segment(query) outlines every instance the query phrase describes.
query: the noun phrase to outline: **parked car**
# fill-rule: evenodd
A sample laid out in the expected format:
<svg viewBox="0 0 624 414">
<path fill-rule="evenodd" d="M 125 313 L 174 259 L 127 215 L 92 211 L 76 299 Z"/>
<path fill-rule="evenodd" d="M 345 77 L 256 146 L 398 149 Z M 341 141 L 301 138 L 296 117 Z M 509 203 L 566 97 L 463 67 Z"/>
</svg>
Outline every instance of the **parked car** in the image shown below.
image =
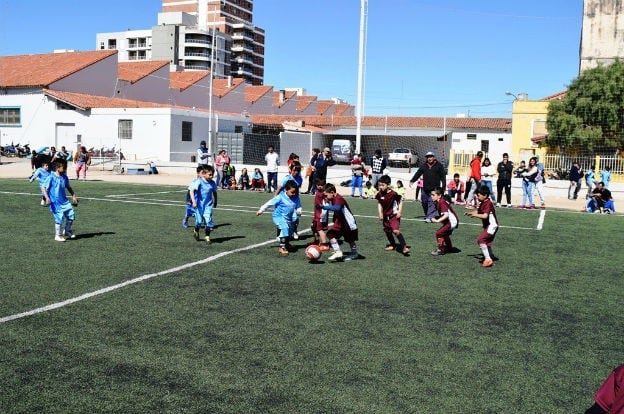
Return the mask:
<svg viewBox="0 0 624 414">
<path fill-rule="evenodd" d="M 403 167 L 418 166 L 418 154 L 409 148 L 395 148 L 388 156 L 388 164 L 391 166 L 405 166 Z"/>
</svg>

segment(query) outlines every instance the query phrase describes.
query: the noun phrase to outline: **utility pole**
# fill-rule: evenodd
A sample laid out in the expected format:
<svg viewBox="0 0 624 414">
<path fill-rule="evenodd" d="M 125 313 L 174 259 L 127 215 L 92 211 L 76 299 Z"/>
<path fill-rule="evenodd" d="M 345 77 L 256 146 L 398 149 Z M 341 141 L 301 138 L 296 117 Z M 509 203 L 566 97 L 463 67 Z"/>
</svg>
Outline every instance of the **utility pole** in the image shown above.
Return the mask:
<svg viewBox="0 0 624 414">
<path fill-rule="evenodd" d="M 368 0 L 361 0 L 360 28 L 359 47 L 358 81 L 357 92 L 356 119 L 356 147 L 355 151 L 359 154 L 361 151 L 361 120 L 363 112 L 364 77 L 365 69 L 365 61 L 367 29 L 367 16 L 368 18 L 367 8 Z"/>
</svg>

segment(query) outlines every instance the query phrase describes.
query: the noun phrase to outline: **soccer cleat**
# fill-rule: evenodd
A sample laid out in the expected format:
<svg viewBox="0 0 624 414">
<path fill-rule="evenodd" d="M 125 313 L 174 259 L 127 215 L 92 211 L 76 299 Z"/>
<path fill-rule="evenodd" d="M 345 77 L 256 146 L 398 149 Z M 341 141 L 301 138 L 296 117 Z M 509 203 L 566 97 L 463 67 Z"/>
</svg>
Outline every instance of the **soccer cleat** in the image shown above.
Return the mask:
<svg viewBox="0 0 624 414">
<path fill-rule="evenodd" d="M 210 236 L 205 236 L 205 238 L 204 238 L 207 243 L 209 244 L 211 243 Z"/>
<path fill-rule="evenodd" d="M 512 205 L 511 204 L 507 204 L 506 208 L 507 207 L 508 208 L 512 208 Z"/>
<path fill-rule="evenodd" d="M 341 251 L 337 251 L 332 254 L 332 255 L 328 257 L 328 261 L 334 261 L 343 259 L 343 252 Z"/>
<path fill-rule="evenodd" d="M 431 218 L 427 218 L 423 221 L 426 223 L 432 223 L 432 222 Z"/>
<path fill-rule="evenodd" d="M 188 228 L 188 219 L 186 218 L 184 218 L 182 222 L 182 227 L 184 228 Z"/>
<path fill-rule="evenodd" d="M 344 257 L 345 262 L 346 261 L 356 260 L 360 257 L 358 252 L 353 252 Z"/>
<path fill-rule="evenodd" d="M 386 251 L 393 251 L 397 248 L 393 245 L 388 245 L 383 249 Z"/>
<path fill-rule="evenodd" d="M 284 248 L 280 247 L 278 250 L 278 253 L 282 256 L 288 256 L 289 254 L 288 250 Z"/>
<path fill-rule="evenodd" d="M 482 264 L 482 267 L 491 267 L 493 264 L 493 260 L 491 259 L 485 259 Z"/>
<path fill-rule="evenodd" d="M 501 204 L 500 203 L 496 203 L 496 207 L 501 207 Z"/>
<path fill-rule="evenodd" d="M 431 252 L 432 255 L 437 256 L 443 255 L 446 253 L 443 251 L 439 250 L 435 250 Z"/>
<path fill-rule="evenodd" d="M 65 242 L 67 240 L 61 235 L 55 235 L 55 241 L 61 242 Z"/>
<path fill-rule="evenodd" d="M 70 231 L 63 231 L 63 236 L 67 239 L 74 239 L 77 237 Z"/>
<path fill-rule="evenodd" d="M 43 206 L 45 206 L 45 200 L 41 199 L 40 205 Z"/>
<path fill-rule="evenodd" d="M 410 253 L 410 249 L 409 246 L 403 246 L 402 250 L 402 254 L 406 255 Z"/>
<path fill-rule="evenodd" d="M 323 244 L 319 244 L 318 246 L 320 251 L 322 252 L 325 251 L 329 251 L 330 249 L 331 248 L 327 245 Z"/>
<path fill-rule="evenodd" d="M 195 228 L 193 232 L 193 236 L 197 242 L 198 241 L 200 240 L 199 229 Z"/>
<path fill-rule="evenodd" d="M 292 236 L 294 240 L 299 240 L 299 237 L 298 232 L 294 231 Z"/>
</svg>

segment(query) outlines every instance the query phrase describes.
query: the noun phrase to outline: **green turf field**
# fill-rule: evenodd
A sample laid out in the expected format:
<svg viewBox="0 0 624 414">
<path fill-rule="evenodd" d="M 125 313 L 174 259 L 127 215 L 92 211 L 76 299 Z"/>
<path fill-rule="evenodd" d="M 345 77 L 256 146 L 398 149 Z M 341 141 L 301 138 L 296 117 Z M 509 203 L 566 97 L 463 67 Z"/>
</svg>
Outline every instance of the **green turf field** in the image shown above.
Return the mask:
<svg viewBox="0 0 624 414">
<path fill-rule="evenodd" d="M 464 217 L 452 240 L 462 252 L 433 258 L 435 224 L 424 224 L 420 204 L 408 202 L 401 227 L 413 251 L 409 257 L 383 250 L 386 242 L 373 200 L 348 199 L 359 223 L 361 261 L 309 264 L 302 254 L 310 232 L 293 244 L 300 249 L 287 257 L 278 257 L 270 211 L 257 218 L 254 211 L 269 197 L 262 193 L 220 192 L 211 245 L 193 240 L 191 229 L 183 229 L 184 187 L 71 181 L 80 199 L 74 230 L 78 238 L 64 243 L 54 242 L 52 214 L 40 205 L 36 185 L 23 180 L 0 180 L 0 242 L 2 258 L 0 285 L 0 413 L 579 413 L 592 404 L 592 394 L 614 366 L 624 362 L 622 303 L 624 290 L 622 271 L 622 216 L 591 215 L 565 211 L 530 211 L 497 209 L 502 226 L 493 245 L 499 260 L 489 269 L 480 268 L 476 239 L 481 221 Z M 303 196 L 304 207 L 309 213 L 312 197 Z M 309 227 L 310 214 L 303 217 L 301 229 Z"/>
</svg>

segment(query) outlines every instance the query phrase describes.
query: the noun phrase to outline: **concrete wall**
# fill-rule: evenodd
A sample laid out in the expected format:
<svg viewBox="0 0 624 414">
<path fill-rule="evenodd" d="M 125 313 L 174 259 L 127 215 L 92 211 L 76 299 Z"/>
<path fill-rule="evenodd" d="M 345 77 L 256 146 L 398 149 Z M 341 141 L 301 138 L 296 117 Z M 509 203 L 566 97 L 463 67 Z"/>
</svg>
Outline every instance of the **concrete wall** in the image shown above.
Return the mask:
<svg viewBox="0 0 624 414">
<path fill-rule="evenodd" d="M 620 0 L 584 0 L 584 6 L 581 43 L 580 52 L 580 71 L 594 67 L 600 64 L 610 64 L 617 58 L 623 59 L 624 55 L 624 15 L 623 11 L 624 3 Z"/>
</svg>

